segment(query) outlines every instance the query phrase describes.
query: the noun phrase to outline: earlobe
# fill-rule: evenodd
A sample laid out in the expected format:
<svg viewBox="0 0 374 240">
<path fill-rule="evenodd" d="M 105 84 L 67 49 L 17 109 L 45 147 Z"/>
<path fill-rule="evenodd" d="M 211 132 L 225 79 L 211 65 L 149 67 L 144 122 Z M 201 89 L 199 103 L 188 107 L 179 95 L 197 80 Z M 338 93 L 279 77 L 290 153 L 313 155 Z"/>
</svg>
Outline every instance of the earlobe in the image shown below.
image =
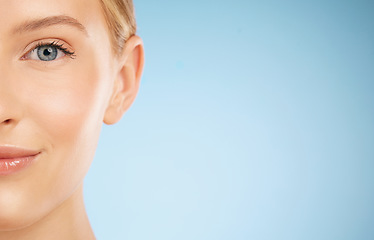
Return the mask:
<svg viewBox="0 0 374 240">
<path fill-rule="evenodd" d="M 132 37 L 128 39 L 126 43 L 122 54 L 120 58 L 118 70 L 114 84 L 113 92 L 104 116 L 104 124 L 113 124 L 117 122 L 121 119 L 123 115 L 130 107 L 134 101 L 138 92 L 140 84 L 141 76 L 143 71 L 144 63 L 144 52 L 143 43 L 140 37 L 136 36 L 132 36 Z"/>
</svg>

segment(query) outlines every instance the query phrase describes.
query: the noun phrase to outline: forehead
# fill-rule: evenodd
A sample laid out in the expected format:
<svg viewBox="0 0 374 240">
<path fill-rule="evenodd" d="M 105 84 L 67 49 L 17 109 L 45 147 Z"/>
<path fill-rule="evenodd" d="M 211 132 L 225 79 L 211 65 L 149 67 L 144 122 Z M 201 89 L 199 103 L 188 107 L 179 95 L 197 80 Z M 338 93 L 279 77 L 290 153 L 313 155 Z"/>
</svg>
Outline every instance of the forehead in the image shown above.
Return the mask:
<svg viewBox="0 0 374 240">
<path fill-rule="evenodd" d="M 3 34 L 10 31 L 13 28 L 25 22 L 56 16 L 67 16 L 77 20 L 80 23 L 86 28 L 88 33 L 96 30 L 102 26 L 105 26 L 105 18 L 104 18 L 99 0 L 0 0 L 0 32 Z"/>
</svg>

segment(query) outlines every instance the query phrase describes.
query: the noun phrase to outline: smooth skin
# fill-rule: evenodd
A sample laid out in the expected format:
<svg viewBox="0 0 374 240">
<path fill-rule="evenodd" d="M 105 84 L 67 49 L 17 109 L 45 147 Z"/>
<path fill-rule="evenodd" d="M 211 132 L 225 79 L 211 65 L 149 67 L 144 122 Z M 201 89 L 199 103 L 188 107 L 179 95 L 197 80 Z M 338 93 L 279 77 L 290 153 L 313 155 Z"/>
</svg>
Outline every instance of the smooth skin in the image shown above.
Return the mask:
<svg viewBox="0 0 374 240">
<path fill-rule="evenodd" d="M 36 240 L 95 239 L 83 204 L 83 180 L 94 156 L 102 124 L 113 124 L 119 121 L 134 100 L 138 90 L 144 62 L 143 43 L 137 35 L 128 40 L 122 53 L 118 55 L 112 51 L 109 31 L 98 0 L 0 0 L 0 146 L 13 146 L 40 151 L 41 153 L 33 164 L 18 172 L 8 175 L 0 176 L 0 240 Z M 50 61 L 42 61 L 37 54 L 38 45 L 54 43 L 62 44 L 65 51 L 74 52 L 74 57 L 58 49 L 58 57 Z M 78 22 L 72 23 L 64 20 L 72 18 Z M 110 159 L 99 159 L 104 162 Z"/>
</svg>

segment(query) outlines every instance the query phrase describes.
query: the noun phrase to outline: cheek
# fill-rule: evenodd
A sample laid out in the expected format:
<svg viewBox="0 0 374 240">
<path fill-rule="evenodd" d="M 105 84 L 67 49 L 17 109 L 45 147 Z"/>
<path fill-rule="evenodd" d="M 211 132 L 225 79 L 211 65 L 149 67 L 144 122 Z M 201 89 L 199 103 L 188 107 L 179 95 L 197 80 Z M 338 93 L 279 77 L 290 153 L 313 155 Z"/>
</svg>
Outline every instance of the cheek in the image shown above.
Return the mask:
<svg viewBox="0 0 374 240">
<path fill-rule="evenodd" d="M 100 92 L 98 86 L 98 77 L 91 73 L 92 76 L 84 76 L 81 74 L 76 73 L 73 75 L 66 75 L 62 81 L 65 84 L 55 84 L 52 89 L 46 90 L 42 88 L 37 89 L 40 91 L 37 98 L 30 98 L 28 111 L 28 115 L 41 130 L 45 135 L 49 137 L 48 141 L 52 144 L 61 144 L 67 141 L 70 141 L 89 129 L 99 122 L 101 109 L 99 104 Z"/>
<path fill-rule="evenodd" d="M 69 82 L 69 84 L 63 86 L 59 86 L 55 89 L 46 92 L 42 92 L 33 104 L 31 101 L 30 115 L 35 122 L 44 129 L 45 132 L 51 137 L 50 142 L 58 141 L 59 142 L 71 139 L 73 135 L 79 135 L 80 132 L 84 132 L 86 128 L 90 128 L 94 123 L 99 121 L 100 113 L 100 106 L 98 106 L 100 92 L 97 86 L 98 80 L 94 78 L 95 76 L 80 76 L 80 74 L 76 74 L 75 76 L 65 76 L 64 82 Z"/>
<path fill-rule="evenodd" d="M 82 137 L 89 139 L 90 135 L 94 135 L 101 126 L 103 116 L 108 99 L 111 87 L 108 71 L 93 60 L 91 61 L 79 62 L 67 68 L 51 73 L 36 73 L 33 77 L 32 84 L 23 95 L 27 97 L 27 113 L 25 113 L 49 139 L 47 139 L 52 145 L 65 143 L 69 144 L 73 141 L 77 141 Z"/>
<path fill-rule="evenodd" d="M 108 101 L 111 86 L 108 72 L 106 67 L 93 61 L 91 62 L 86 61 L 75 65 L 69 69 L 66 69 L 52 73 L 43 73 L 43 75 L 34 76 L 33 85 L 28 87 L 33 89 L 33 95 L 37 97 L 24 93 L 23 96 L 27 96 L 28 102 L 25 114 L 34 127 L 38 141 L 45 153 L 45 159 L 41 166 L 45 174 L 52 181 L 44 188 L 50 191 L 55 191 L 52 189 L 59 189 L 59 194 L 68 195 L 83 179 L 93 158 L 96 146 L 99 136 L 106 105 Z"/>
</svg>

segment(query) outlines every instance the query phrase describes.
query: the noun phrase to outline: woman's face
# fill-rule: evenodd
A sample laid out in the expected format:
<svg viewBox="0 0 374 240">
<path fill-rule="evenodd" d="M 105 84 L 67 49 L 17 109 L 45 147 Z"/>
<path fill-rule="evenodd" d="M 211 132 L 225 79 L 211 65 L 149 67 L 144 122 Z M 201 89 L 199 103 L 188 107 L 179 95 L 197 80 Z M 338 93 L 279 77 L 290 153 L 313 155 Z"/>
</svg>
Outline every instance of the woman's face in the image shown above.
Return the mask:
<svg viewBox="0 0 374 240">
<path fill-rule="evenodd" d="M 25 227 L 45 216 L 69 197 L 80 186 L 92 160 L 109 100 L 111 96 L 116 72 L 116 60 L 111 51 L 109 34 L 98 0 L 0 0 L 0 148 L 10 146 L 29 150 L 40 153 L 28 167 L 12 173 L 0 173 L 0 230 L 10 230 Z"/>
</svg>

